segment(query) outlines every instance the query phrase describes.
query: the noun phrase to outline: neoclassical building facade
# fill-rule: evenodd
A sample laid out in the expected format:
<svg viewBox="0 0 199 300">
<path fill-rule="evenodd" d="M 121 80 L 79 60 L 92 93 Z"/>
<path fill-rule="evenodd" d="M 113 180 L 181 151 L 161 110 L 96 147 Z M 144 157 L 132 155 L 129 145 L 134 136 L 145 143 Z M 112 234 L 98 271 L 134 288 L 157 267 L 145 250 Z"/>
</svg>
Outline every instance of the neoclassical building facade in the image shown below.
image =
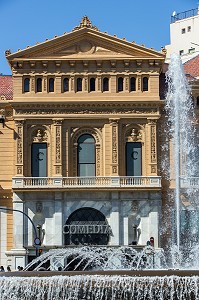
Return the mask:
<svg viewBox="0 0 199 300">
<path fill-rule="evenodd" d="M 1 252 L 1 264 L 10 264 L 15 268 L 19 265 L 23 266 L 35 257 L 35 228 L 40 239 L 43 252 L 56 247 L 71 247 L 85 245 L 125 245 L 144 246 L 152 236 L 156 247 L 160 246 L 159 222 L 162 202 L 160 169 L 158 157 L 160 148 L 157 133 L 163 104 L 160 99 L 159 78 L 166 54 L 150 49 L 100 31 L 90 21 L 87 17 L 83 17 L 81 23 L 70 32 L 27 48 L 13 53 L 6 51 L 6 57 L 12 69 L 13 87 L 13 99 L 0 99 L 2 119 L 1 137 L 0 154 L 1 167 L 0 171 L 1 185 L 1 207 L 14 208 L 13 214 L 1 211 L 1 220 L 10 217 L 8 224 L 13 224 L 13 232 L 4 234 L 5 246 Z M 5 224 L 6 232 L 10 230 Z"/>
</svg>

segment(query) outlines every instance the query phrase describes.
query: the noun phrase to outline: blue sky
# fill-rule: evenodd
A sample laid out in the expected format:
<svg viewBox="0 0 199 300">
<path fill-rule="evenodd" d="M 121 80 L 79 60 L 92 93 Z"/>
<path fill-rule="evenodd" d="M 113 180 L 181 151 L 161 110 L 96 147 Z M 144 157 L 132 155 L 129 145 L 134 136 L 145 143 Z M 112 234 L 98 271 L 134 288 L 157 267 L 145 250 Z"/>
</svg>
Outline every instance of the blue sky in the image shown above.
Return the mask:
<svg viewBox="0 0 199 300">
<path fill-rule="evenodd" d="M 135 41 L 139 44 L 143 44 L 148 47 L 152 47 L 158 50 L 170 42 L 169 30 L 170 22 L 170 18 L 173 11 L 182 12 L 199 6 L 197 0 L 125 0 L 121 1 L 117 0 L 77 0 L 73 1 L 65 0 L 0 0 L 0 20 L 1 24 L 0 39 L 0 73 L 7 74 L 12 74 L 4 55 L 5 50 L 9 49 L 13 52 L 24 48 L 28 45 L 33 46 L 37 41 L 42 42 L 47 38 L 51 39 L 56 35 L 62 35 L 65 31 L 69 32 L 80 23 L 82 16 L 87 15 L 93 23 L 102 31 L 106 31 L 111 35 L 115 34 L 121 38 L 125 37 L 128 41 Z"/>
</svg>

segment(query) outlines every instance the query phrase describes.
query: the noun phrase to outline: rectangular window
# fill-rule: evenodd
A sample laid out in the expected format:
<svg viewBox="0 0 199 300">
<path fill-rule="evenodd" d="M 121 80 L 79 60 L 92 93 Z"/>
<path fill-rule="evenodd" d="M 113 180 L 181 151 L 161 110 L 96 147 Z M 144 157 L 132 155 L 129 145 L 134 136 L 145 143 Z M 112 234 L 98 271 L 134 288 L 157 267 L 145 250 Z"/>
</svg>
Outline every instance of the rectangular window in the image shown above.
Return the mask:
<svg viewBox="0 0 199 300">
<path fill-rule="evenodd" d="M 32 177 L 46 177 L 47 175 L 47 144 L 45 143 L 34 143 L 32 144 L 31 163 L 31 169 Z"/>
<path fill-rule="evenodd" d="M 182 34 L 185 34 L 186 31 L 185 28 L 182 28 L 181 31 Z"/>
<path fill-rule="evenodd" d="M 142 146 L 140 142 L 127 142 L 126 145 L 126 176 L 141 176 L 142 174 Z"/>
<path fill-rule="evenodd" d="M 188 32 L 191 32 L 191 26 L 188 26 L 187 29 Z"/>
<path fill-rule="evenodd" d="M 179 53 L 180 56 L 184 54 L 184 50 L 180 50 Z"/>
</svg>

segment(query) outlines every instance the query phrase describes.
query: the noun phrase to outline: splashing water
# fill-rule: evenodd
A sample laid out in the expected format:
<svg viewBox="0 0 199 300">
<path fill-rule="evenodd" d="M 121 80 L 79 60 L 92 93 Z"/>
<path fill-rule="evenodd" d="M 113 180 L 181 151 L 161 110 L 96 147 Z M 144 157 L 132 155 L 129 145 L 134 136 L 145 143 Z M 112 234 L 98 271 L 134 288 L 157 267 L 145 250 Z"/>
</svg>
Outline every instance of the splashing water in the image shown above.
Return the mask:
<svg viewBox="0 0 199 300">
<path fill-rule="evenodd" d="M 176 244 L 178 254 L 182 248 L 182 243 L 181 239 L 182 223 L 181 225 L 182 214 L 187 208 L 185 207 L 191 208 L 197 210 L 198 202 L 197 204 L 196 190 L 190 189 L 190 179 L 194 177 L 197 169 L 196 158 L 196 150 L 194 138 L 195 138 L 195 126 L 194 128 L 195 119 L 193 105 L 189 87 L 184 73 L 182 63 L 179 55 L 173 53 L 167 74 L 168 91 L 166 99 L 166 110 L 168 118 L 168 122 L 167 127 L 169 136 L 172 140 L 172 145 L 171 145 L 173 161 L 173 170 L 170 165 L 170 180 L 174 179 L 175 191 L 175 223 L 176 225 L 175 240 L 174 244 Z M 188 182 L 187 187 L 183 189 L 183 194 L 182 191 L 181 186 L 183 182 Z M 182 197 L 186 198 L 186 207 L 182 202 Z M 168 156 L 167 160 L 172 160 Z M 193 231 L 193 227 L 189 229 Z M 191 232 L 189 232 L 189 236 L 191 236 Z"/>
<path fill-rule="evenodd" d="M 48 270 L 58 270 L 60 269 L 65 271 L 78 270 L 129 270 L 152 269 L 156 269 L 167 268 L 164 253 L 162 249 L 156 250 L 152 247 L 148 246 L 141 250 L 137 251 L 131 247 L 124 246 L 116 247 L 94 247 L 91 246 L 87 247 L 71 248 L 59 249 L 55 249 L 51 250 L 37 258 L 27 265 L 26 270 L 42 270 L 44 267 Z"/>
<path fill-rule="evenodd" d="M 36 277 L 29 278 L 19 277 L 10 277 L 8 278 L 0 277 L 0 299 L 41 300 L 51 299 L 52 300 L 70 299 L 75 300 L 108 300 L 113 299 L 118 300 L 127 299 L 125 300 L 135 299 L 139 300 L 143 299 L 148 300 L 169 300 L 178 299 L 185 300 L 198 299 L 199 293 L 199 277 L 184 277 L 180 278 L 176 276 L 155 277 L 133 277 L 109 276 L 85 275 L 83 276 L 62 276 L 44 277 L 40 278 Z"/>
</svg>

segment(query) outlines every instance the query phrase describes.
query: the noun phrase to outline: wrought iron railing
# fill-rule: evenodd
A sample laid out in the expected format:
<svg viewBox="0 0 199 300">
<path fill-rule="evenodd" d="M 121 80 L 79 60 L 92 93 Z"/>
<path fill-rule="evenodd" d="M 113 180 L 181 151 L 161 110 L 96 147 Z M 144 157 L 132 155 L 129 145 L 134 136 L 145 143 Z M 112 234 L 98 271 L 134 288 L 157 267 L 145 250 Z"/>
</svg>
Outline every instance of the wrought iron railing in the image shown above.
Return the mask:
<svg viewBox="0 0 199 300">
<path fill-rule="evenodd" d="M 36 189 L 37 188 L 41 189 L 48 188 L 80 188 L 78 189 L 85 188 L 104 188 L 108 187 L 115 188 L 122 187 L 120 188 L 131 187 L 161 187 L 161 177 L 157 176 L 104 176 L 98 177 L 59 177 L 61 178 L 55 177 L 13 177 L 12 184 L 13 189 L 27 189 L 32 188 Z"/>
<path fill-rule="evenodd" d="M 183 12 L 175 14 L 175 12 L 171 17 L 171 23 L 175 23 L 176 21 L 191 17 L 198 15 L 199 10 L 198 8 L 194 8 L 196 9 L 193 9 Z"/>
</svg>

